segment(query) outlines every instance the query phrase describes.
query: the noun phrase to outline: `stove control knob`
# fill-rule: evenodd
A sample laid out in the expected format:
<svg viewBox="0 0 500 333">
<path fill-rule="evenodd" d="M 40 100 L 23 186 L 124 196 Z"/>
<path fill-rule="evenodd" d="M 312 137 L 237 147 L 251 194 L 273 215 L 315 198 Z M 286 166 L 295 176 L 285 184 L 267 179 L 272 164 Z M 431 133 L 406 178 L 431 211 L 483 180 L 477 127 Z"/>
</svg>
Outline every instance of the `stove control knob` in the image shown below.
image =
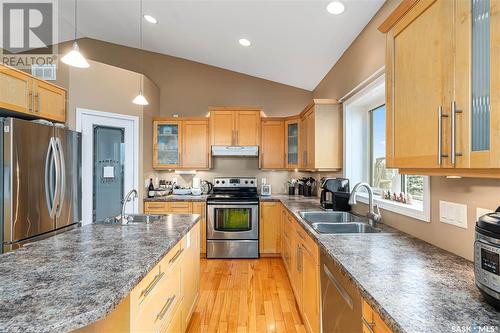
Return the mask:
<svg viewBox="0 0 500 333">
<path fill-rule="evenodd" d="M 254 184 L 254 183 L 253 179 L 250 183 L 253 184 Z"/>
<path fill-rule="evenodd" d="M 225 184 L 225 182 L 226 181 L 222 180 L 222 184 Z"/>
<path fill-rule="evenodd" d="M 248 184 L 248 180 L 247 181 L 246 179 L 245 184 Z"/>
<path fill-rule="evenodd" d="M 218 180 L 217 179 L 216 184 L 219 184 L 221 182 Z"/>
</svg>

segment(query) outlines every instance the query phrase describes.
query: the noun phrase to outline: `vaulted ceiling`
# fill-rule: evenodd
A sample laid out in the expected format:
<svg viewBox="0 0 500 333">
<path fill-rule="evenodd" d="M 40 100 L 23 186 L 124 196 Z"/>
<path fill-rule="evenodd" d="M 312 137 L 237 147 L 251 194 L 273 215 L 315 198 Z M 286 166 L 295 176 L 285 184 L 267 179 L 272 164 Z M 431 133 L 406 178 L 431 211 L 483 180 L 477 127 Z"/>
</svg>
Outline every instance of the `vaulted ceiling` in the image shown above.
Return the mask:
<svg viewBox="0 0 500 333">
<path fill-rule="evenodd" d="M 341 0 L 345 5 L 345 12 L 339 15 L 330 14 L 326 9 L 328 1 L 312 0 L 234 0 L 230 1 L 204 0 L 171 1 L 167 0 L 143 0 L 144 13 L 152 15 L 159 21 L 156 25 L 143 21 L 143 47 L 150 51 L 180 57 L 312 91 L 383 4 L 385 0 Z M 78 0 L 78 37 L 87 37 L 132 47 L 139 47 L 139 32 L 140 2 L 136 0 Z M 73 40 L 74 12 L 74 1 L 59 0 L 59 41 Z M 244 37 L 253 43 L 250 47 L 241 46 L 237 41 Z"/>
</svg>

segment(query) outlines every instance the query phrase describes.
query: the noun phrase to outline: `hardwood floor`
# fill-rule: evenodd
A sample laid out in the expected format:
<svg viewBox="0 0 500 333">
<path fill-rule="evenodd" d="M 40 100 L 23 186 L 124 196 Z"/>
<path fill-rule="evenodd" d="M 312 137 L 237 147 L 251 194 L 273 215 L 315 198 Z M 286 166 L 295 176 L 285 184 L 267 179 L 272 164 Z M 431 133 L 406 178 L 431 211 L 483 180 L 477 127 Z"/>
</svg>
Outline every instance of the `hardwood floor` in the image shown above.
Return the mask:
<svg viewBox="0 0 500 333">
<path fill-rule="evenodd" d="M 191 333 L 219 332 L 240 333 L 246 332 L 251 333 L 281 332 L 288 333 L 305 331 L 285 269 L 280 258 L 263 258 L 259 259 L 217 260 L 201 259 L 201 274 L 200 297 L 187 331 Z"/>
</svg>

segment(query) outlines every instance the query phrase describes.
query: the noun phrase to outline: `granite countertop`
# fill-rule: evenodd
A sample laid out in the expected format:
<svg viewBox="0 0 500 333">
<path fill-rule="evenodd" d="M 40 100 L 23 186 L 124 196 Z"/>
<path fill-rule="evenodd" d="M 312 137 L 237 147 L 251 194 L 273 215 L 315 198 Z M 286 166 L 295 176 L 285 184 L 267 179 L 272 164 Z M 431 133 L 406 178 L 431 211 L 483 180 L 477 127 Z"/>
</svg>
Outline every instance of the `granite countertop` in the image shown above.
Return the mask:
<svg viewBox="0 0 500 333">
<path fill-rule="evenodd" d="M 200 219 L 199 215 L 184 214 L 166 215 L 162 220 L 150 224 L 118 225 L 103 225 L 93 224 L 81 227 L 32 244 L 20 249 L 0 256 L 0 332 L 51 332 L 58 331 L 67 332 L 90 324 L 108 315 L 131 291 L 145 276 L 189 231 Z"/>
<path fill-rule="evenodd" d="M 423 333 L 462 332 L 463 327 L 471 327 L 473 332 L 478 332 L 479 327 L 489 329 L 483 332 L 500 332 L 500 313 L 484 301 L 474 282 L 474 270 L 472 262 L 387 226 L 379 224 L 383 232 L 376 234 L 347 234 L 339 235 L 317 234 L 297 212 L 302 211 L 320 210 L 318 199 L 284 195 L 278 195 L 260 199 L 264 201 L 281 201 L 319 245 L 322 251 L 328 255 L 341 269 L 348 278 L 353 281 L 369 304 L 378 312 L 389 327 L 395 332 Z"/>
</svg>

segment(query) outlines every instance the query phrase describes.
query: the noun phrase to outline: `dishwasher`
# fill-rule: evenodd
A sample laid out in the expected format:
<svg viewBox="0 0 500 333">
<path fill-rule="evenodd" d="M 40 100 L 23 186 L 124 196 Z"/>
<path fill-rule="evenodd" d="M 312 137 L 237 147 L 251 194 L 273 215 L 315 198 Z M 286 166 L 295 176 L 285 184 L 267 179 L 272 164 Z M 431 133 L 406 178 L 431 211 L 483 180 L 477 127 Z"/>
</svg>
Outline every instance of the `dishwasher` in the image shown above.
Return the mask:
<svg viewBox="0 0 500 333">
<path fill-rule="evenodd" d="M 356 286 L 342 273 L 340 269 L 325 252 L 321 250 L 320 262 L 321 268 L 321 328 L 323 333 L 357 333 L 362 332 L 362 313 L 361 296 Z"/>
</svg>

